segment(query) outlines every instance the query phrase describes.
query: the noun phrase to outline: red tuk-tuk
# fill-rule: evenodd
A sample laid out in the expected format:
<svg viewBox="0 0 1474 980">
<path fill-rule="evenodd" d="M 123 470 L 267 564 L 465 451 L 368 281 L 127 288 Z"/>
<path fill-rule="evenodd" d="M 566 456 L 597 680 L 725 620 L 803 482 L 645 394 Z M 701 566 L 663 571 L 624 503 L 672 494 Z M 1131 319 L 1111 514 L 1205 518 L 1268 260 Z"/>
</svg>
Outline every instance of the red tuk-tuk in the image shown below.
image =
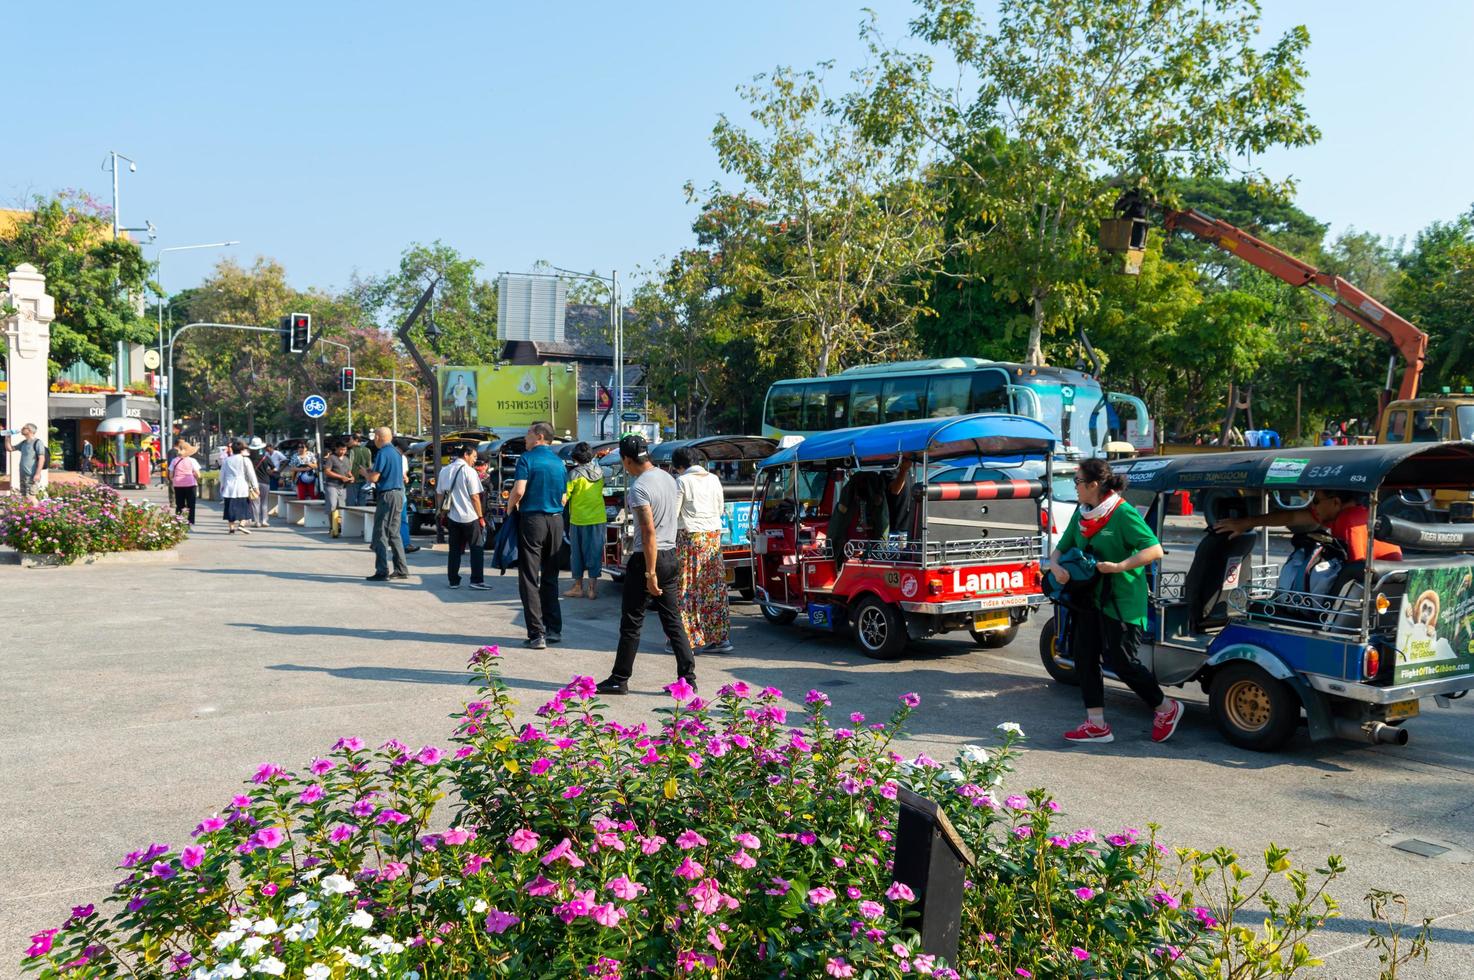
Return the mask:
<svg viewBox="0 0 1474 980">
<path fill-rule="evenodd" d="M 721 479 L 725 501 L 722 520 L 721 546 L 728 585 L 749 601 L 754 598 L 750 538 L 754 512 L 753 481 L 759 464 L 778 449 L 778 443 L 771 438 L 750 436 L 709 436 L 692 439 L 659 443 L 649 449 L 652 464 L 670 470 L 673 453 L 680 448 L 691 450 L 703 467 Z M 617 450 L 604 457 L 601 464 L 606 473 L 605 498 L 608 520 L 604 564 L 616 581 L 623 577 L 625 557 L 630 549 L 635 529 L 624 506 L 625 477 Z"/>
<path fill-rule="evenodd" d="M 1047 562 L 1047 529 L 1054 437 L 1044 424 L 1019 416 L 989 414 L 907 421 L 822 433 L 777 453 L 761 463 L 755 495 L 760 504 L 753 540 L 753 571 L 758 602 L 766 619 L 779 625 L 791 623 L 802 613 L 812 627 L 833 630 L 850 627 L 862 651 L 874 659 L 898 659 L 910 639 L 967 628 L 981 647 L 1004 647 L 1033 608 L 1043 603 L 1041 566 Z M 979 470 L 992 474 L 1043 461 L 1045 478 L 940 482 L 933 477 Z"/>
</svg>

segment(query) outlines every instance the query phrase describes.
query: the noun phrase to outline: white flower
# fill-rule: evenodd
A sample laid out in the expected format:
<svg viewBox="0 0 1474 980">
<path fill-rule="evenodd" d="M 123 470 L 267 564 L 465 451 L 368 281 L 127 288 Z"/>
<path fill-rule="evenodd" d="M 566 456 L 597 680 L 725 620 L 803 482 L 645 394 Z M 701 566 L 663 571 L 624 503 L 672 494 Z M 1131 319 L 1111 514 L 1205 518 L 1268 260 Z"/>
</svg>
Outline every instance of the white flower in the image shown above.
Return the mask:
<svg viewBox="0 0 1474 980">
<path fill-rule="evenodd" d="M 988 762 L 989 758 L 987 751 L 982 747 L 975 744 L 967 744 L 962 747 L 959 754 L 961 759 L 967 762 L 978 764 L 984 764 Z"/>
<path fill-rule="evenodd" d="M 269 935 L 275 932 L 279 929 L 279 924 L 269 916 L 258 921 L 254 926 L 254 930 L 257 934 L 262 936 Z"/>
<path fill-rule="evenodd" d="M 349 920 L 350 924 L 361 929 L 367 929 L 372 927 L 374 921 L 372 915 L 365 910 L 360 909 L 355 911 Z"/>
<path fill-rule="evenodd" d="M 320 925 L 318 919 L 314 918 L 305 921 L 301 924 L 303 941 L 309 941 L 315 937 L 320 930 Z"/>
<path fill-rule="evenodd" d="M 304 926 L 300 923 L 294 923 L 283 930 L 283 937 L 290 942 L 295 942 L 299 941 L 304 931 Z"/>
<path fill-rule="evenodd" d="M 330 968 L 323 964 L 314 962 L 307 967 L 304 972 L 304 980 L 329 980 L 332 972 Z"/>
<path fill-rule="evenodd" d="M 996 725 L 997 730 L 1018 735 L 1023 737 L 1024 733 L 1022 728 L 1018 723 L 1012 722 L 1006 722 Z"/>
<path fill-rule="evenodd" d="M 218 933 L 212 942 L 212 944 L 216 950 L 223 950 L 237 942 L 244 936 L 244 931 L 236 929 L 230 929 Z"/>
<path fill-rule="evenodd" d="M 247 971 L 237 958 L 228 964 L 224 964 L 218 968 L 220 977 L 232 980 L 237 980 L 246 976 Z"/>
<path fill-rule="evenodd" d="M 356 891 L 356 887 L 346 876 L 335 874 L 323 878 L 320 885 L 324 893 L 341 895 Z"/>
<path fill-rule="evenodd" d="M 259 936 L 253 936 L 246 939 L 242 944 L 242 951 L 244 956 L 253 957 L 269 942 L 266 938 Z"/>
<path fill-rule="evenodd" d="M 938 780 L 944 782 L 962 782 L 965 778 L 962 772 L 956 769 L 951 769 L 943 772 L 938 775 Z"/>
<path fill-rule="evenodd" d="M 445 879 L 442 877 L 438 877 L 422 883 L 421 890 L 423 894 L 431 894 L 445 885 Z"/>
<path fill-rule="evenodd" d="M 251 919 L 244 917 L 236 917 L 231 920 L 230 925 L 230 929 L 245 932 L 251 931 L 253 925 Z"/>
<path fill-rule="evenodd" d="M 306 893 L 298 892 L 289 897 L 285 903 L 288 907 L 294 907 L 307 901 L 308 897 Z"/>
<path fill-rule="evenodd" d="M 286 964 L 273 956 L 268 956 L 260 961 L 255 967 L 255 972 L 268 974 L 274 976 L 280 976 L 284 974 Z"/>
</svg>

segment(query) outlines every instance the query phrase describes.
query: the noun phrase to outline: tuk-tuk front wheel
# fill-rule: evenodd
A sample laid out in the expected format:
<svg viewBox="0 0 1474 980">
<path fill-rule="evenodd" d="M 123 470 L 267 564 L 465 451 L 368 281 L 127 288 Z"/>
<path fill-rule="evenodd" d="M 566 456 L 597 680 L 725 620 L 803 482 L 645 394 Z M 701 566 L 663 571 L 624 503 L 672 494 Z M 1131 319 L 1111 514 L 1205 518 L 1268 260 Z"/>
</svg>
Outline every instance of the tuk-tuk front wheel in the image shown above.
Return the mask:
<svg viewBox="0 0 1474 980">
<path fill-rule="evenodd" d="M 1019 631 L 1019 624 L 1015 623 L 1006 628 L 989 630 L 980 632 L 973 627 L 969 627 L 969 631 L 978 646 L 985 649 L 1000 649 L 1009 645 L 1016 638 Z"/>
<path fill-rule="evenodd" d="M 908 640 L 905 624 L 898 608 L 871 595 L 861 600 L 850 617 L 855 637 L 862 650 L 868 657 L 881 660 L 895 660 L 902 655 Z"/>
<path fill-rule="evenodd" d="M 1057 618 L 1052 617 L 1041 627 L 1040 640 L 1040 655 L 1043 666 L 1054 681 L 1071 686 L 1078 686 L 1079 681 L 1073 666 L 1060 662 L 1057 658 L 1059 651 Z"/>
<path fill-rule="evenodd" d="M 797 616 L 795 611 L 788 609 L 782 609 L 766 604 L 760 604 L 759 608 L 765 620 L 770 623 L 779 626 L 786 626 L 794 622 Z"/>
<path fill-rule="evenodd" d="M 1213 677 L 1210 693 L 1210 707 L 1218 728 L 1229 742 L 1239 747 L 1255 751 L 1277 751 L 1292 737 L 1299 722 L 1301 705 L 1293 689 L 1254 664 L 1235 660 L 1221 668 Z"/>
</svg>

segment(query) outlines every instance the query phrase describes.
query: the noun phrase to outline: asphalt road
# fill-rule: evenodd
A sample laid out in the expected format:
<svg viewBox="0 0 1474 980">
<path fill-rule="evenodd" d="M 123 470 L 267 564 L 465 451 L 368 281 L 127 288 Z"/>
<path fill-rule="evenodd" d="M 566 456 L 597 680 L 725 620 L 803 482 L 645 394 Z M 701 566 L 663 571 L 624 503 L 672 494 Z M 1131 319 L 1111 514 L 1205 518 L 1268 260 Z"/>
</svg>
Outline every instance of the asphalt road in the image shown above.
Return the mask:
<svg viewBox="0 0 1474 980">
<path fill-rule="evenodd" d="M 491 577 L 493 592 L 445 589 L 442 550 L 411 555 L 413 582 L 403 585 L 365 584 L 372 557 L 361 546 L 286 527 L 227 537 L 214 506 L 207 505 L 178 564 L 30 570 L 0 564 L 0 614 L 6 620 L 0 693 L 0 786 L 0 976 L 13 976 L 28 934 L 55 924 L 72 904 L 100 899 L 114 880 L 118 857 L 142 843 L 181 840 L 198 817 L 215 810 L 263 760 L 301 764 L 343 735 L 443 744 L 454 712 L 467 696 L 465 658 L 485 641 L 514 647 L 522 635 L 514 578 Z M 1062 801 L 1069 822 L 1109 829 L 1157 822 L 1168 843 L 1207 848 L 1224 843 L 1252 857 L 1274 841 L 1313 868 L 1329 853 L 1341 854 L 1351 869 L 1334 890 L 1344 914 L 1313 944 L 1333 978 L 1376 977 L 1375 957 L 1361 949 L 1368 923 L 1363 895 L 1374 886 L 1404 892 L 1416 916 L 1437 917 L 1433 959 L 1407 976 L 1474 977 L 1474 828 L 1471 705 L 1424 709 L 1407 747 L 1311 742 L 1301 736 L 1281 755 L 1260 755 L 1233 748 L 1218 738 L 1197 687 L 1181 693 L 1190 710 L 1176 738 L 1161 746 L 1149 742 L 1149 714 L 1123 687 L 1108 685 L 1108 710 L 1118 737 L 1110 746 L 1075 747 L 1059 739 L 1082 716 L 1077 691 L 1052 684 L 1039 663 L 1034 623 L 1006 651 L 979 651 L 965 635 L 916 643 L 899 663 L 870 662 L 844 639 L 765 623 L 750 604 L 734 606 L 736 654 L 699 660 L 703 691 L 732 679 L 778 686 L 798 704 L 811 687 L 827 691 L 837 710 L 887 714 L 900 691 L 917 690 L 924 702 L 911 727 L 913 747 L 940 757 L 1012 720 L 1030 735 L 1013 789 L 1045 785 Z M 600 600 L 565 602 L 567 644 L 544 652 L 516 651 L 505 671 L 530 709 L 574 674 L 607 674 L 619 618 L 616 591 L 606 583 Z M 652 619 L 631 695 L 612 712 L 625 721 L 648 717 L 674 672 Z M 1449 849 L 1430 859 L 1391 846 L 1416 839 Z"/>
</svg>

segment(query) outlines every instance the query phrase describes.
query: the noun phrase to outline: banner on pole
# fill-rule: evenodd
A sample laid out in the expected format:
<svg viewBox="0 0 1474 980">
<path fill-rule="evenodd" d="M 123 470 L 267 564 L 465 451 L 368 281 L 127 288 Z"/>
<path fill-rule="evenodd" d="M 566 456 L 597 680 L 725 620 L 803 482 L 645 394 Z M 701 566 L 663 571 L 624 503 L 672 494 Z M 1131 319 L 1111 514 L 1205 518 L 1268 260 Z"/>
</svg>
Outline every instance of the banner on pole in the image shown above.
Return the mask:
<svg viewBox="0 0 1474 980">
<path fill-rule="evenodd" d="M 442 403 L 446 426 L 451 430 L 478 427 L 500 431 L 524 427 L 538 421 L 550 422 L 559 436 L 576 436 L 578 424 L 578 378 L 576 364 L 571 372 L 565 364 L 544 365 L 451 366 L 441 369 Z"/>
</svg>

